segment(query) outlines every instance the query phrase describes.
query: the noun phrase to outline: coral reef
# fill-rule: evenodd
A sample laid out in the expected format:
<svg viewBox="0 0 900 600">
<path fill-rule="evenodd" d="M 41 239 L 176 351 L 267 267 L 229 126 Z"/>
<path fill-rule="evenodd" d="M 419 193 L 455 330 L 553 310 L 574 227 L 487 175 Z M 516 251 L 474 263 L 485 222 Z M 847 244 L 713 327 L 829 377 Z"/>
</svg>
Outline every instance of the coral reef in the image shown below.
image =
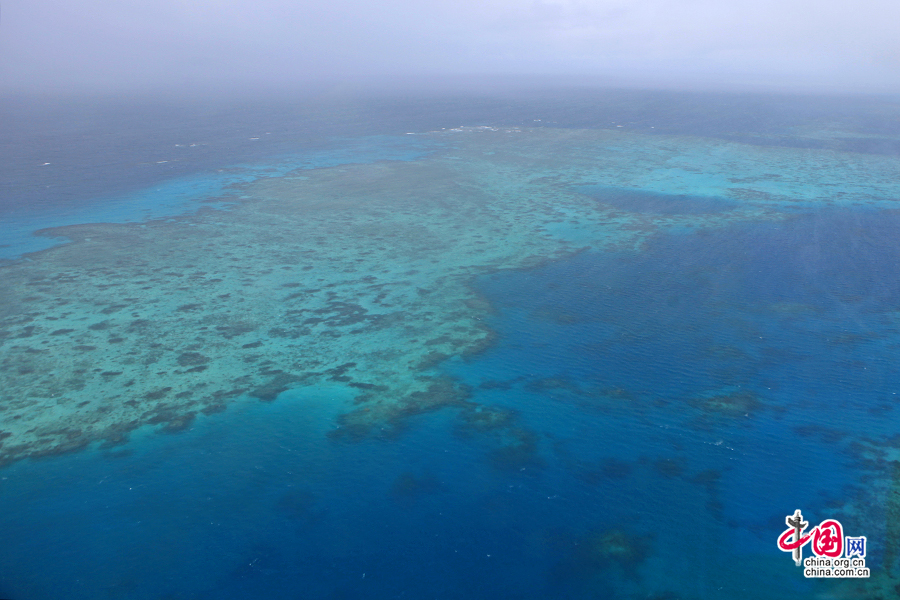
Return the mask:
<svg viewBox="0 0 900 600">
<path fill-rule="evenodd" d="M 515 427 L 503 431 L 502 442 L 500 446 L 493 449 L 489 454 L 489 461 L 492 467 L 501 471 L 522 471 L 527 469 L 531 471 L 542 468 L 546 462 L 539 455 L 539 437 L 537 433 L 523 428 Z"/>
<path fill-rule="evenodd" d="M 551 577 L 554 590 L 566 589 L 572 597 L 621 597 L 621 591 L 615 588 L 622 588 L 625 583 L 640 585 L 643 580 L 641 569 L 649 557 L 652 549 L 652 540 L 650 536 L 633 533 L 624 528 L 610 527 L 588 532 L 571 541 L 563 557 L 553 570 Z"/>
<path fill-rule="evenodd" d="M 171 431 L 190 426 L 197 413 L 211 416 L 237 401 L 273 400 L 287 390 L 324 383 L 345 385 L 357 391 L 363 400 L 341 419 L 338 438 L 397 432 L 408 417 L 444 407 L 459 407 L 466 427 L 512 432 L 501 414 L 470 414 L 463 397 L 436 379 L 442 361 L 471 358 L 491 346 L 495 336 L 485 323 L 491 306 L 470 286 L 474 276 L 499 270 L 530 268 L 585 249 L 634 249 L 663 227 L 717 227 L 742 220 L 782 218 L 768 208 L 775 203 L 827 197 L 827 180 L 818 188 L 802 177 L 807 167 L 780 150 L 729 144 L 715 149 L 687 140 L 598 130 L 510 129 L 459 130 L 428 134 L 453 146 L 452 154 L 441 152 L 409 162 L 385 162 L 303 170 L 231 186 L 227 211 L 205 206 L 181 217 L 128 224 L 95 223 L 42 230 L 39 234 L 72 241 L 4 265 L 0 325 L 0 429 L 9 434 L 0 447 L 0 465 L 27 457 L 87 447 L 91 442 L 121 443 L 129 431 L 148 424 Z M 683 169 L 699 163 L 723 170 L 750 151 L 754 155 L 741 184 L 724 182 L 708 196 L 733 201 L 727 211 L 698 214 L 658 214 L 614 208 L 578 191 L 585 184 L 680 194 L 694 193 Z M 832 160 L 833 175 L 845 191 L 844 201 L 872 200 L 871 190 L 852 183 L 883 168 L 877 156 L 855 165 L 854 178 L 842 177 L 844 165 Z M 700 409 L 722 415 L 751 414 L 761 406 L 746 395 L 699 398 Z M 499 463 L 535 464 L 534 440 L 509 432 Z M 765 189 L 754 189 L 755 170 L 780 177 L 757 177 Z M 558 314 L 551 318 L 568 323 L 578 315 Z M 550 392 L 554 382 L 535 384 Z M 612 402 L 617 394 L 605 393 L 603 402 Z"/>
</svg>

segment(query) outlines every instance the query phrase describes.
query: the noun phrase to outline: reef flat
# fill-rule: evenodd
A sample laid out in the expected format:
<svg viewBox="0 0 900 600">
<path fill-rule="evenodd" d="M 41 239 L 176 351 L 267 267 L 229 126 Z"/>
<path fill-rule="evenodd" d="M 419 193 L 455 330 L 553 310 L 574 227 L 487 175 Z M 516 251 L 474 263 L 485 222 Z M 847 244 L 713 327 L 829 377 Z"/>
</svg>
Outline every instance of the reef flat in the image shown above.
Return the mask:
<svg viewBox="0 0 900 600">
<path fill-rule="evenodd" d="M 464 389 L 439 373 L 439 363 L 477 353 L 492 342 L 484 320 L 491 308 L 470 285 L 473 276 L 490 271 L 527 268 L 585 249 L 638 249 L 647 238 L 664 229 L 720 227 L 738 221 L 786 218 L 783 207 L 840 203 L 890 205 L 900 196 L 896 162 L 885 156 L 755 146 L 683 136 L 657 136 L 619 131 L 474 127 L 419 134 L 443 143 L 443 150 L 416 160 L 305 169 L 234 186 L 228 210 L 206 208 L 179 217 L 136 224 L 83 224 L 44 230 L 40 234 L 71 239 L 68 244 L 26 256 L 3 266 L 0 294 L 0 463 L 126 441 L 129 432 L 148 424 L 172 432 L 188 427 L 199 413 L 212 415 L 239 401 L 272 401 L 285 390 L 331 382 L 354 389 L 356 402 L 335 425 L 335 436 L 389 435 L 413 415 L 449 406 L 473 411 Z M 726 210 L 657 213 L 603 201 L 603 193 L 584 194 L 581 185 L 667 194 L 676 204 L 681 195 L 727 200 Z"/>
</svg>

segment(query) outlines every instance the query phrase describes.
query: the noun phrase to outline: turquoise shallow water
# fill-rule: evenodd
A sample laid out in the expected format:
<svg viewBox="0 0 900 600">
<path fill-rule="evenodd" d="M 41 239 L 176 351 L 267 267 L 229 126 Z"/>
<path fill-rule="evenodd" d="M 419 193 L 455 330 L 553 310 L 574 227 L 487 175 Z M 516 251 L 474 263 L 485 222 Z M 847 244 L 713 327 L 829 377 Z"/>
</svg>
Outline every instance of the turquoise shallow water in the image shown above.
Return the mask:
<svg viewBox="0 0 900 600">
<path fill-rule="evenodd" d="M 167 218 L 195 211 L 201 207 L 225 209 L 240 196 L 233 191 L 234 186 L 268 177 L 279 177 L 297 170 L 323 168 L 345 164 L 392 160 L 412 160 L 423 156 L 435 148 L 417 138 L 406 138 L 394 136 L 372 136 L 358 139 L 328 140 L 326 148 L 319 148 L 302 153 L 266 156 L 263 163 L 231 164 L 199 174 L 193 174 L 173 179 L 165 178 L 165 166 L 170 160 L 156 161 L 146 168 L 163 171 L 154 187 L 105 196 L 84 195 L 74 202 L 65 197 L 39 205 L 8 203 L 0 211 L 0 259 L 9 259 L 56 245 L 64 240 L 34 236 L 33 232 L 40 229 L 90 222 L 125 223 Z M 44 169 L 57 168 L 51 162 Z M 133 168 L 139 165 L 128 164 Z"/>
<path fill-rule="evenodd" d="M 141 428 L 124 444 L 7 465 L 0 470 L 0 598 L 639 598 L 672 599 L 867 597 L 838 581 L 807 581 L 775 543 L 787 515 L 800 507 L 811 523 L 838 517 L 849 535 L 869 536 L 868 565 L 883 572 L 897 561 L 897 508 L 891 500 L 896 455 L 900 285 L 900 213 L 892 209 L 807 203 L 803 208 L 768 206 L 767 218 L 726 223 L 661 224 L 638 246 L 585 250 L 527 268 L 474 270 L 470 283 L 482 303 L 484 321 L 497 336 L 477 354 L 446 357 L 436 368 L 464 393 L 466 402 L 406 415 L 398 427 L 358 437 L 337 435 L 361 388 L 342 386 L 339 372 L 330 384 L 289 389 L 272 402 L 237 402 L 221 413 L 197 416 L 187 429 L 166 435 Z M 417 140 L 388 137 L 352 141 L 304 160 L 279 158 L 233 171 L 236 179 L 284 175 L 288 166 L 308 168 L 383 160 L 417 161 L 429 148 Z M 586 196 L 641 219 L 729 214 L 737 199 L 595 187 Z M 181 180 L 161 185 L 151 205 L 197 200 Z M 85 215 L 113 215 L 111 205 L 99 203 Z M 198 178 L 213 187 L 231 179 Z M 584 226 L 559 219 L 558 228 Z"/>
</svg>

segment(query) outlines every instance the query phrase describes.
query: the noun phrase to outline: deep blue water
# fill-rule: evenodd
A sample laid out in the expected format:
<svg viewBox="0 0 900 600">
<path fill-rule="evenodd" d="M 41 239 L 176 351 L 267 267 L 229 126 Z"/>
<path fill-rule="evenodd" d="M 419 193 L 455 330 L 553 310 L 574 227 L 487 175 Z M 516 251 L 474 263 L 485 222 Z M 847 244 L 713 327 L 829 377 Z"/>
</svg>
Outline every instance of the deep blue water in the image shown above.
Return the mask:
<svg viewBox="0 0 900 600">
<path fill-rule="evenodd" d="M 794 576 L 789 559 L 760 575 L 740 566 L 773 554 L 784 516 L 798 506 L 811 515 L 831 516 L 858 491 L 860 472 L 846 443 L 860 435 L 877 437 L 895 432 L 898 332 L 883 321 L 900 296 L 900 253 L 889 241 L 900 232 L 900 213 L 834 210 L 795 216 L 788 221 L 657 237 L 642 253 L 585 253 L 538 269 L 484 276 L 477 285 L 498 310 L 491 323 L 501 336 L 497 345 L 471 362 L 449 364 L 446 370 L 471 386 L 477 403 L 515 411 L 515 427 L 489 434 L 467 432 L 452 410 L 423 417 L 397 439 L 338 442 L 324 438 L 335 422 L 334 391 L 301 390 L 272 404 L 249 405 L 201 422 L 189 433 L 141 438 L 130 450 L 18 464 L 3 470 L 2 529 L 12 543 L 0 549 L 1 594 L 14 598 L 99 597 L 159 598 L 336 597 L 626 598 L 629 584 L 696 597 L 779 597 L 769 586 L 757 590 L 761 578 Z M 640 551 L 629 561 L 590 559 L 578 549 L 608 531 L 625 532 Z M 696 399 L 724 389 L 750 394 L 740 411 L 709 411 Z M 883 551 L 870 530 L 873 560 Z M 707 579 L 692 580 L 704 562 Z M 848 530 L 859 521 L 841 514 Z M 778 312 L 789 303 L 807 308 Z"/>
<path fill-rule="evenodd" d="M 289 104 L 261 101 L 254 105 L 213 102 L 163 102 L 144 99 L 105 99 L 93 101 L 0 98 L 0 149 L 5 159 L 0 166 L 0 260 L 56 245 L 61 241 L 31 235 L 42 228 L 89 222 L 130 222 L 169 217 L 209 206 L 220 208 L 234 197 L 228 186 L 268 176 L 279 176 L 292 170 L 385 160 L 412 160 L 434 150 L 436 145 L 414 136 L 405 136 L 397 116 L 380 122 L 340 103 L 327 107 L 300 102 Z"/>
<path fill-rule="evenodd" d="M 889 437 L 897 430 L 894 415 L 898 394 L 897 327 L 891 315 L 900 300 L 900 251 L 894 242 L 900 227 L 900 213 L 895 211 L 827 210 L 796 216 L 782 223 L 749 224 L 688 234 L 661 235 L 640 253 L 588 253 L 532 271 L 495 275 L 482 281 L 483 290 L 501 310 L 496 324 L 504 341 L 475 367 L 467 366 L 458 372 L 475 386 L 480 376 L 512 382 L 527 396 L 549 379 L 549 387 L 534 398 L 537 424 L 551 412 L 546 399 L 605 414 L 596 421 L 603 438 L 618 436 L 636 457 L 673 458 L 689 473 L 711 468 L 721 471 L 719 497 L 726 522 L 755 528 L 779 519 L 782 504 L 794 504 L 822 508 L 845 499 L 854 483 L 853 461 L 842 441 L 855 436 Z M 656 435 L 680 450 L 664 449 L 616 424 L 638 416 L 668 429 Z M 737 412 L 706 410 L 698 399 L 725 390 L 745 395 L 746 408 Z M 603 389 L 626 399 L 619 406 L 605 398 Z M 591 444 L 583 439 L 584 449 L 573 454 L 583 457 Z M 762 536 L 760 549 L 771 542 Z"/>
<path fill-rule="evenodd" d="M 774 544 L 788 514 L 800 507 L 812 522 L 839 515 L 849 535 L 870 535 L 871 565 L 884 555 L 884 531 L 869 529 L 886 507 L 874 504 L 866 516 L 852 512 L 845 503 L 866 493 L 865 468 L 855 440 L 888 438 L 897 431 L 898 329 L 892 314 L 900 304 L 900 211 L 830 208 L 793 214 L 787 220 L 661 234 L 635 252 L 586 252 L 539 268 L 486 275 L 472 283 L 495 308 L 490 324 L 500 336 L 493 347 L 467 362 L 454 360 L 442 366 L 487 410 L 509 410 L 509 423 L 491 431 L 474 431 L 454 409 L 420 416 L 398 437 L 348 442 L 327 438 L 341 409 L 350 408 L 351 395 L 332 389 L 290 391 L 273 403 L 243 404 L 179 434 L 140 436 L 125 448 L 19 463 L 0 470 L 0 597 L 14 599 L 87 598 L 809 598 L 832 584 L 806 582 Z M 619 192 L 617 208 L 641 212 L 705 214 L 722 208 L 715 200 L 687 197 L 674 209 L 658 196 Z M 227 165 L 253 158 L 234 150 Z M 145 182 L 117 182 L 117 194 Z M 618 543 L 628 550 L 618 555 L 602 548 Z M 206 166 L 185 171 L 185 177 L 206 173 Z M 90 188 L 78 192 L 90 209 Z"/>
</svg>

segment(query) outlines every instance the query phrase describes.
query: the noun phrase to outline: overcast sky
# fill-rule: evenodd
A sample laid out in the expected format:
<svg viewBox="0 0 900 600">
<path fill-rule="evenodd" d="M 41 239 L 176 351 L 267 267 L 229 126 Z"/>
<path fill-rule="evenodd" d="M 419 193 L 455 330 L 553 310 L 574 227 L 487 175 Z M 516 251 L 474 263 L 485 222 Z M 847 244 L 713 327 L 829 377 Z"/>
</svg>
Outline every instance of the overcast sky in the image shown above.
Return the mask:
<svg viewBox="0 0 900 600">
<path fill-rule="evenodd" d="M 109 89 L 158 87 L 287 86 L 322 79 L 340 82 L 503 75 L 568 76 L 599 84 L 680 87 L 900 92 L 900 0 L 281 0 L 6 0 L 0 16 L 0 88 L 7 90 L 66 89 Z"/>
</svg>

